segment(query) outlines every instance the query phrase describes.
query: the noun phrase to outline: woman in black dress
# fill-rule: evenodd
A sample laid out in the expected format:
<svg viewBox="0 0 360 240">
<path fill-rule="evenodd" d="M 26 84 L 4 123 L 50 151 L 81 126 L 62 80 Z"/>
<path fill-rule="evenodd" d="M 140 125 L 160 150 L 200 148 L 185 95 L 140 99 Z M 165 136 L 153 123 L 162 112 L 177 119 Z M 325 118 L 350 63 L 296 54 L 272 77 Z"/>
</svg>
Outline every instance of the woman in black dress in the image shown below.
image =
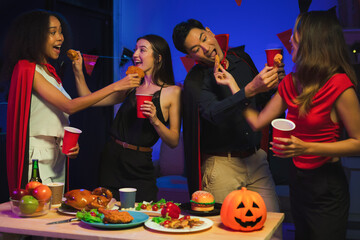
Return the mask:
<svg viewBox="0 0 360 240">
<path fill-rule="evenodd" d="M 111 139 L 105 146 L 100 165 L 100 186 L 105 187 L 111 190 L 116 198 L 119 199 L 119 188 L 128 187 L 132 187 L 137 189 L 136 198 L 136 202 L 145 201 L 157 200 L 157 195 L 158 189 L 156 185 L 156 178 L 154 168 L 152 161 L 152 152 L 151 148 L 157 141 L 160 137 L 165 143 L 171 147 L 176 147 L 179 141 L 180 123 L 180 100 L 181 88 L 175 85 L 170 50 L 168 44 L 162 37 L 155 35 L 146 35 L 138 39 L 133 57 L 133 64 L 144 71 L 145 75 L 140 86 L 132 89 L 126 92 L 113 94 L 97 104 L 97 106 L 115 104 L 122 102 L 122 104 L 118 111 L 111 128 Z M 147 118 L 137 118 L 136 101 L 136 94 L 153 94 L 153 101 L 147 101 L 142 105 L 141 110 Z M 87 88 L 84 81 L 78 85 L 78 87 Z M 128 74 L 132 76 L 137 76 L 137 74 Z"/>
</svg>

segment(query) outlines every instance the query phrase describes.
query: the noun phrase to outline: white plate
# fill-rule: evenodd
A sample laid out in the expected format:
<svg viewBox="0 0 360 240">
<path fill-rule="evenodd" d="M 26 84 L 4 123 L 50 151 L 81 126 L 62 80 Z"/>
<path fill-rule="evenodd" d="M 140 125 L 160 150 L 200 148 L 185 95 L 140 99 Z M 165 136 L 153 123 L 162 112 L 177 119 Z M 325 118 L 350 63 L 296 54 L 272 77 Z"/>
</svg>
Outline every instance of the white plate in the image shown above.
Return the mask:
<svg viewBox="0 0 360 240">
<path fill-rule="evenodd" d="M 146 210 L 142 210 L 144 209 L 137 210 L 134 208 L 130 208 L 126 209 L 122 209 L 120 210 L 129 211 L 133 211 L 145 213 L 151 216 L 159 216 L 161 215 L 161 211 L 162 209 L 157 210 L 159 211 Z M 136 207 L 139 203 L 136 203 L 135 206 Z M 118 204 L 115 204 L 115 205 L 119 207 Z"/>
<path fill-rule="evenodd" d="M 76 215 L 77 211 L 81 211 L 79 210 L 73 211 L 69 211 L 65 209 L 60 206 L 61 207 L 57 208 L 57 212 L 58 211 L 61 213 L 69 215 Z"/>
<path fill-rule="evenodd" d="M 142 210 L 133 210 L 137 212 L 142 212 L 148 214 L 161 215 L 161 210 L 156 211 L 146 210 L 140 209 Z"/>
<path fill-rule="evenodd" d="M 198 219 L 205 222 L 203 224 L 199 226 L 195 226 L 191 228 L 179 229 L 165 228 L 167 227 L 162 226 L 159 224 L 152 221 L 152 219 L 149 219 L 149 220 L 145 222 L 145 226 L 150 229 L 157 231 L 166 232 L 177 233 L 181 233 L 196 232 L 205 230 L 211 228 L 213 225 L 213 221 L 209 219 L 200 217 L 195 217 Z"/>
</svg>

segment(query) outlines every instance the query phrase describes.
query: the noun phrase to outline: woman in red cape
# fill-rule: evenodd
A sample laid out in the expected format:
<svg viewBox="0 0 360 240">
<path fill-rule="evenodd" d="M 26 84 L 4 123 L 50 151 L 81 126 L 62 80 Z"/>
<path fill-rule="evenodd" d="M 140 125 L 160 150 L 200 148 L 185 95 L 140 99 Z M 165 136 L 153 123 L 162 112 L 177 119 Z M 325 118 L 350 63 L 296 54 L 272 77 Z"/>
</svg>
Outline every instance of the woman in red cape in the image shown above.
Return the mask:
<svg viewBox="0 0 360 240">
<path fill-rule="evenodd" d="M 5 70 L 12 74 L 8 102 L 7 125 L 7 149 L 6 153 L 8 185 L 10 191 L 14 188 L 23 188 L 28 180 L 29 159 L 39 159 L 42 182 L 46 183 L 65 180 L 65 157 L 60 148 L 64 131 L 63 127 L 69 125 L 69 115 L 93 105 L 112 93 L 126 90 L 139 85 L 140 81 L 138 76 L 130 75 L 125 78 L 87 96 L 71 99 L 64 89 L 60 78 L 53 67 L 49 64 L 49 60 L 58 60 L 61 51 L 65 46 L 66 25 L 64 19 L 57 14 L 41 10 L 37 10 L 23 14 L 15 20 L 7 36 L 5 48 L 6 65 Z M 84 79 L 82 68 L 82 57 L 78 51 L 79 58 L 73 61 L 73 69 L 76 79 Z M 67 156 L 73 158 L 77 156 L 79 150 L 78 146 L 70 150 Z"/>
</svg>

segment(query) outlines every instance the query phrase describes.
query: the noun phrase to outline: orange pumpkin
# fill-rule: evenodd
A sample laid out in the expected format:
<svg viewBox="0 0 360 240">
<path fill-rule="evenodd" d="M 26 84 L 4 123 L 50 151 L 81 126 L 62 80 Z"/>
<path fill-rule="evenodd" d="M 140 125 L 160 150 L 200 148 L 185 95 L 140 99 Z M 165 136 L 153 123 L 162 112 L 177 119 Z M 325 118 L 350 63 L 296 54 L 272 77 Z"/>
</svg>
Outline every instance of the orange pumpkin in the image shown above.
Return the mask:
<svg viewBox="0 0 360 240">
<path fill-rule="evenodd" d="M 236 190 L 230 193 L 225 199 L 222 205 L 220 214 L 222 223 L 226 226 L 230 228 L 235 230 L 246 231 L 252 231 L 261 229 L 263 226 L 267 216 L 267 212 L 266 207 L 264 201 L 260 195 L 256 192 L 248 190 L 244 187 L 240 190 Z"/>
</svg>

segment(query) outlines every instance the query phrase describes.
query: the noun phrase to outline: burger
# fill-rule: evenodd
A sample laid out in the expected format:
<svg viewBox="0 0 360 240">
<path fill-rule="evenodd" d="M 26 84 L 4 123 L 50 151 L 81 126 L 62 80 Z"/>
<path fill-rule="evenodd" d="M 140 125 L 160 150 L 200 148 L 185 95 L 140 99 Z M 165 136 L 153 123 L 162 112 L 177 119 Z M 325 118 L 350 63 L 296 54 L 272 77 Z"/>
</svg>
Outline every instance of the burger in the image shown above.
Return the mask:
<svg viewBox="0 0 360 240">
<path fill-rule="evenodd" d="M 197 191 L 192 194 L 191 205 L 191 209 L 194 211 L 210 211 L 214 210 L 214 206 L 215 202 L 214 197 L 211 193 L 204 191 L 198 190 L 200 191 Z"/>
</svg>

